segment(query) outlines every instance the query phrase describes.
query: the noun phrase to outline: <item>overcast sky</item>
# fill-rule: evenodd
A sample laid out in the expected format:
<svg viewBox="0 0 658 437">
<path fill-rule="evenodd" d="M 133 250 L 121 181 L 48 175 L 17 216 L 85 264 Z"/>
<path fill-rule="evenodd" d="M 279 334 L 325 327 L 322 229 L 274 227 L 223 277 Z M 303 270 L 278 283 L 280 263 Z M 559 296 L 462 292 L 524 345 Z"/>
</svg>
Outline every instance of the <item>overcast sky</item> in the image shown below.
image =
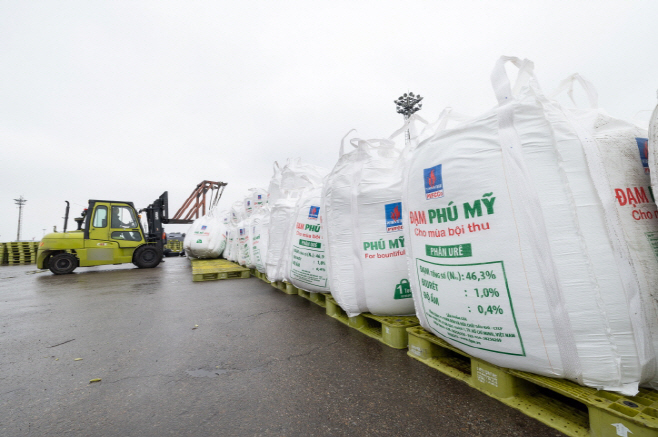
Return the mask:
<svg viewBox="0 0 658 437">
<path fill-rule="evenodd" d="M 422 116 L 432 122 L 446 105 L 475 116 L 496 104 L 488 76 L 497 58 L 505 54 L 534 60 L 541 87 L 548 92 L 562 79 L 576 71 L 591 80 L 599 91 L 600 106 L 612 115 L 646 125 L 658 88 L 658 1 L 466 1 L 355 1 L 65 1 L 0 1 L 0 205 L 0 241 L 16 241 L 18 209 L 13 200 L 24 195 L 22 240 L 40 239 L 43 233 L 62 228 L 65 200 L 72 202 L 71 218 L 77 216 L 90 198 L 131 201 L 143 208 L 168 189 L 172 215 L 202 179 L 228 182 L 221 204 L 226 209 L 253 187 L 268 187 L 274 161 L 295 157 L 329 168 L 336 163 L 341 136 L 354 127 L 362 138 L 386 137 L 403 124 L 392 101 L 408 90 L 425 96 Z M 171 225 L 168 232 L 187 229 Z"/>
</svg>

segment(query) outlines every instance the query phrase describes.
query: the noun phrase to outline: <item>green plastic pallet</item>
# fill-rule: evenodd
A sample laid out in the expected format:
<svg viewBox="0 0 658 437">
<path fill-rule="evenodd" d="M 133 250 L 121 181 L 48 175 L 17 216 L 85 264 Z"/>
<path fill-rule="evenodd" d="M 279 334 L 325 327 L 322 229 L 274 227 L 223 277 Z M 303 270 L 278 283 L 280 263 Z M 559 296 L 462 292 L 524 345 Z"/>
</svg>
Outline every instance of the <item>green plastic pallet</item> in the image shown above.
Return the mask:
<svg viewBox="0 0 658 437">
<path fill-rule="evenodd" d="M 326 314 L 332 317 L 372 338 L 376 339 L 393 348 L 400 349 L 404 349 L 408 347 L 408 337 L 407 328 L 414 326 L 419 325 L 419 320 L 413 316 L 378 316 L 367 313 L 363 313 L 353 317 L 348 317 L 347 315 L 337 303 L 334 298 L 329 295 L 325 298 L 326 306 Z"/>
<path fill-rule="evenodd" d="M 320 293 L 305 291 L 307 290 L 298 289 L 298 295 L 322 307 L 326 308 L 326 297 L 332 294 L 326 293 Z"/>
<path fill-rule="evenodd" d="M 191 259 L 192 268 L 193 282 L 199 282 L 225 279 L 244 278 L 250 278 L 250 271 L 246 268 L 226 260 L 220 259 Z"/>
<path fill-rule="evenodd" d="M 417 325 L 407 329 L 409 336 L 409 356 L 469 385 L 543 423 L 571 437 L 658 437 L 658 392 L 642 388 L 637 396 L 630 397 L 581 386 L 572 382 L 499 367 L 473 357 L 458 349 Z"/>
<path fill-rule="evenodd" d="M 285 293 L 289 295 L 293 295 L 298 294 L 298 289 L 288 282 L 282 281 L 271 282 L 272 285 Z"/>
<path fill-rule="evenodd" d="M 254 274 L 256 277 L 269 284 L 272 282 L 267 279 L 267 275 L 264 273 L 259 272 L 261 271 L 256 270 Z"/>
</svg>

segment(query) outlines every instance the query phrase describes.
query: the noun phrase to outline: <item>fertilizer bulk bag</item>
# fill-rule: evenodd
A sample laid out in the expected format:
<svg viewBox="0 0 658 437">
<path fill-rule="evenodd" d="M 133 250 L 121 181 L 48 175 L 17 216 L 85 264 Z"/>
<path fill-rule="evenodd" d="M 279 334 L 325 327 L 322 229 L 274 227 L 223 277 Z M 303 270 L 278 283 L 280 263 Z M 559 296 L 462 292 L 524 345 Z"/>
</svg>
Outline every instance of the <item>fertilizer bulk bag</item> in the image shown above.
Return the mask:
<svg viewBox="0 0 658 437">
<path fill-rule="evenodd" d="M 245 217 L 250 217 L 255 208 L 259 208 L 263 206 L 267 201 L 267 193 L 264 189 L 256 188 L 251 188 L 248 195 L 244 199 L 243 203 L 245 212 Z"/>
<path fill-rule="evenodd" d="M 294 223 L 294 228 L 290 234 L 288 249 L 290 251 L 287 277 L 290 283 L 296 287 L 310 292 L 329 293 L 328 279 L 325 250 L 326 250 L 326 242 L 321 204 L 322 196 L 322 185 L 315 185 L 303 191 L 296 205 L 296 219 Z"/>
<path fill-rule="evenodd" d="M 267 276 L 270 281 L 288 281 L 288 268 L 290 261 L 289 239 L 295 225 L 296 211 L 295 206 L 302 190 L 308 187 L 321 184 L 324 176 L 328 173 L 327 169 L 303 162 L 299 159 L 289 159 L 286 165 L 280 169 L 280 179 L 278 186 L 281 197 L 273 204 L 270 219 L 269 240 L 266 265 Z"/>
<path fill-rule="evenodd" d="M 184 248 L 187 255 L 193 258 L 206 259 L 220 257 L 226 246 L 226 240 L 225 227 L 218 218 L 214 217 L 212 212 L 195 220 L 187 232 L 184 241 Z"/>
<path fill-rule="evenodd" d="M 409 315 L 414 313 L 414 305 L 410 291 L 405 254 L 406 242 L 402 234 L 401 171 L 401 153 L 390 140 L 368 140 L 354 139 L 350 142 L 356 149 L 345 154 L 342 145 L 339 160 L 325 181 L 323 196 L 323 205 L 328 251 L 328 262 L 329 284 L 332 295 L 349 316 L 354 316 L 366 311 L 378 315 Z"/>
<path fill-rule="evenodd" d="M 421 325 L 460 349 L 496 365 L 571 380 L 589 386 L 635 395 L 643 370 L 636 348 L 646 348 L 646 327 L 633 319 L 612 249 L 596 192 L 582 157 L 568 155 L 569 150 L 582 151 L 582 142 L 563 113 L 547 104 L 535 81 L 532 62 L 502 57 L 491 76 L 499 106 L 462 126 L 444 131 L 421 143 L 405 165 L 403 199 L 408 225 L 405 230 L 413 295 Z M 511 89 L 504 66 L 509 60 L 520 68 L 515 94 Z"/>
<path fill-rule="evenodd" d="M 244 209 L 244 201 L 237 201 L 232 204 L 230 211 L 230 222 L 235 225 L 236 225 L 246 217 L 246 213 Z"/>
<path fill-rule="evenodd" d="M 582 139 L 585 163 L 590 170 L 591 177 L 602 205 L 602 210 L 624 285 L 624 290 L 630 302 L 634 319 L 645 324 L 648 328 L 651 346 L 648 350 L 638 352 L 646 354 L 645 360 L 651 361 L 645 368 L 643 382 L 650 386 L 658 387 L 655 365 L 655 353 L 658 348 L 658 313 L 653 293 L 658 280 L 658 255 L 656 243 L 658 239 L 658 212 L 651 188 L 651 177 L 648 159 L 648 131 L 633 124 L 613 117 L 598 107 L 598 95 L 593 85 L 579 74 L 573 74 L 563 81 L 555 94 L 568 90 L 573 102 L 573 85 L 580 84 L 585 91 L 589 101 L 589 108 L 565 108 L 565 112 Z M 637 339 L 641 349 L 641 339 Z M 643 331 L 637 330 L 637 335 Z"/>
<path fill-rule="evenodd" d="M 248 223 L 249 219 L 244 219 L 238 223 L 237 228 L 237 253 L 236 258 L 238 263 L 243 266 L 246 266 L 249 261 L 250 263 L 249 241 L 249 235 L 247 231 L 248 227 Z"/>
<path fill-rule="evenodd" d="M 252 246 L 252 261 L 256 269 L 262 273 L 266 273 L 266 267 L 267 253 L 269 242 L 270 209 L 269 205 L 266 204 L 261 208 L 256 209 L 252 215 L 252 234 L 251 242 Z"/>
<path fill-rule="evenodd" d="M 658 161 L 657 157 L 658 151 L 658 104 L 652 114 L 650 119 L 648 137 L 648 149 L 647 153 L 648 157 L 648 163 L 649 167 L 652 171 L 650 172 L 653 191 L 654 193 L 658 192 Z"/>
<path fill-rule="evenodd" d="M 283 194 L 280 187 L 282 174 L 280 165 L 275 160 L 273 167 L 274 172 L 269 184 L 268 189 L 268 202 L 272 205 L 276 203 L 282 196 Z"/>
<path fill-rule="evenodd" d="M 251 188 L 249 191 L 251 192 L 250 196 L 253 209 L 255 210 L 262 207 L 266 205 L 268 200 L 268 192 L 261 188 Z"/>
<path fill-rule="evenodd" d="M 270 215 L 269 238 L 269 243 L 267 248 L 266 265 L 266 272 L 268 279 L 273 282 L 278 281 L 282 281 L 286 279 L 285 269 L 289 255 L 285 251 L 289 236 L 292 232 L 296 215 L 296 205 L 298 192 L 294 192 L 289 195 L 280 199 L 272 206 L 272 210 Z"/>
<path fill-rule="evenodd" d="M 227 227 L 227 240 L 225 254 L 225 258 L 230 261 L 237 262 L 237 258 L 238 230 L 237 226 L 231 223 Z"/>
<path fill-rule="evenodd" d="M 281 175 L 280 188 L 284 194 L 310 187 L 313 184 L 322 184 L 323 178 L 329 173 L 328 169 L 304 162 L 299 158 L 294 159 L 289 159 L 287 163 L 281 170 Z"/>
<path fill-rule="evenodd" d="M 221 210 L 218 217 L 220 217 L 220 222 L 226 226 L 230 223 L 230 212 L 227 210 Z"/>
</svg>

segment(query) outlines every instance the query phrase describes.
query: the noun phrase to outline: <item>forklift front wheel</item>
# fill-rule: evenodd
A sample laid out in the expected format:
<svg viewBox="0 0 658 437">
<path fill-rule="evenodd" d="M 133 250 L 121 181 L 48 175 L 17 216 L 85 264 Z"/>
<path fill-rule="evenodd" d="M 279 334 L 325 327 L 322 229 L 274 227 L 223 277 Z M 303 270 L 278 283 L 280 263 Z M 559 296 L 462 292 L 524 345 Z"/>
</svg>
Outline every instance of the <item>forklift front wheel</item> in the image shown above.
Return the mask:
<svg viewBox="0 0 658 437">
<path fill-rule="evenodd" d="M 68 274 L 73 272 L 78 265 L 78 259 L 74 255 L 67 253 L 60 253 L 51 257 L 49 261 L 49 268 L 53 274 L 58 275 Z"/>
<path fill-rule="evenodd" d="M 134 254 L 133 263 L 139 268 L 154 268 L 161 262 L 162 256 L 156 248 L 152 246 L 148 245 L 138 247 Z"/>
</svg>

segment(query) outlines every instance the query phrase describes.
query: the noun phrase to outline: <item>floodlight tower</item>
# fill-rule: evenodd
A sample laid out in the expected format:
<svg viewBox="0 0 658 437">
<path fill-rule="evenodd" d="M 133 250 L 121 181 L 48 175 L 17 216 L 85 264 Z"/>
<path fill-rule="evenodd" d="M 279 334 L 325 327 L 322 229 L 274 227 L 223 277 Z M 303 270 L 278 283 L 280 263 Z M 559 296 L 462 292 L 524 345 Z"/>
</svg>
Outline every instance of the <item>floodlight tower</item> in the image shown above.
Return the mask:
<svg viewBox="0 0 658 437">
<path fill-rule="evenodd" d="M 27 200 L 23 198 L 22 194 L 18 199 L 14 199 L 15 203 L 19 207 L 18 228 L 17 233 L 17 237 L 16 241 L 20 241 L 21 226 L 22 216 L 22 209 Z"/>
<path fill-rule="evenodd" d="M 404 94 L 394 101 L 396 108 L 397 112 L 404 115 L 405 123 L 409 118 L 410 116 L 421 109 L 422 109 L 422 103 L 419 103 L 424 99 L 420 95 L 416 95 L 412 92 Z M 405 143 L 408 145 L 410 142 L 410 133 L 408 128 L 405 133 Z"/>
</svg>

